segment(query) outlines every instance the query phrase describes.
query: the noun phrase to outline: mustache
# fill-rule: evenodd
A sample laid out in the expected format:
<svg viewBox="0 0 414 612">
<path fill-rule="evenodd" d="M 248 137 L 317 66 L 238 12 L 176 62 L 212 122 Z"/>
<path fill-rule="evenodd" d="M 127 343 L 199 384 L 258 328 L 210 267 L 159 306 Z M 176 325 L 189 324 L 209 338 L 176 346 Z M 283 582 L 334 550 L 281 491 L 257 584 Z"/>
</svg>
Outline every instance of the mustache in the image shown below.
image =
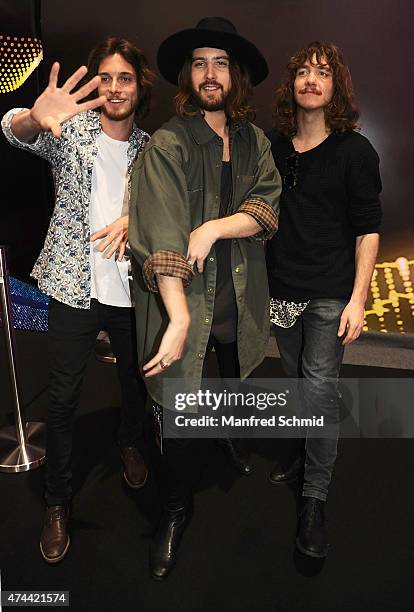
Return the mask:
<svg viewBox="0 0 414 612">
<path fill-rule="evenodd" d="M 314 88 L 312 88 L 306 87 L 299 91 L 299 94 L 311 93 L 317 95 L 322 95 L 320 91 Z"/>
<path fill-rule="evenodd" d="M 201 89 L 206 86 L 215 86 L 221 89 L 223 89 L 222 85 L 219 83 L 215 81 L 209 80 L 207 80 L 205 81 L 199 85 L 199 89 Z"/>
</svg>

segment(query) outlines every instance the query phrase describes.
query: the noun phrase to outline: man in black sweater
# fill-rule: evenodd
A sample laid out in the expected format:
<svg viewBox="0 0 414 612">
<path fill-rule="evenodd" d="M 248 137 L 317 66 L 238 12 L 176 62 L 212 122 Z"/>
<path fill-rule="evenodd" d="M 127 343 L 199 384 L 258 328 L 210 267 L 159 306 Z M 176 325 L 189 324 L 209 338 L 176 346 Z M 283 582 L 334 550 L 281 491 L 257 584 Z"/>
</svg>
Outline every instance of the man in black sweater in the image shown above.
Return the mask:
<svg viewBox="0 0 414 612">
<path fill-rule="evenodd" d="M 338 48 L 332 44 L 313 42 L 297 52 L 289 61 L 285 80 L 277 91 L 274 113 L 275 128 L 269 133 L 275 162 L 283 180 L 278 234 L 268 244 L 267 257 L 271 302 L 271 316 L 284 369 L 289 377 L 301 379 L 301 404 L 306 416 L 321 416 L 337 430 L 339 418 L 337 385 L 344 347 L 359 338 L 364 322 L 364 307 L 378 250 L 379 238 L 378 229 L 381 222 L 379 157 L 367 139 L 355 131 L 358 115 L 349 71 Z M 326 557 L 328 546 L 324 517 L 324 507 L 337 453 L 337 436 L 315 438 L 309 429 L 305 440 L 297 441 L 296 451 L 287 469 L 278 465 L 269 476 L 273 485 L 293 481 L 303 472 L 303 501 L 296 544 L 301 552 L 313 557 Z"/>
</svg>

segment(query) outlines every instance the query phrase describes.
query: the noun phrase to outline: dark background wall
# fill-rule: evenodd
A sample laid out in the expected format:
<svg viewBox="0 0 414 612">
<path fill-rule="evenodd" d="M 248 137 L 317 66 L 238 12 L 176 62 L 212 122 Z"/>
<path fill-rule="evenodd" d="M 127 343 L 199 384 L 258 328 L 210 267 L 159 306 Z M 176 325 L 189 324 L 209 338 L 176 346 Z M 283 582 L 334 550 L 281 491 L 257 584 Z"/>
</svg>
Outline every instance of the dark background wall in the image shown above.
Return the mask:
<svg viewBox="0 0 414 612">
<path fill-rule="evenodd" d="M 414 64 L 411 42 L 411 31 L 414 20 L 414 4 L 409 0 L 348 0 L 344 2 L 321 0 L 211 0 L 205 7 L 187 0 L 138 2 L 134 0 L 71 0 L 42 0 L 41 5 L 41 25 L 45 56 L 38 75 L 33 74 L 22 88 L 30 101 L 36 96 L 36 78 L 46 78 L 51 62 L 57 59 L 62 63 L 62 76 L 66 77 L 77 67 L 86 61 L 89 50 L 107 34 L 121 35 L 131 39 L 144 49 L 154 69 L 156 52 L 161 41 L 174 31 L 194 26 L 201 17 L 208 15 L 222 15 L 232 20 L 240 32 L 258 45 L 268 60 L 270 71 L 268 79 L 256 89 L 257 124 L 268 130 L 271 124 L 271 103 L 275 86 L 281 78 L 287 58 L 301 45 L 315 39 L 333 41 L 341 47 L 351 68 L 360 108 L 362 133 L 368 137 L 380 154 L 385 218 L 380 260 L 394 260 L 399 256 L 414 257 L 412 189 L 413 129 L 412 107 Z M 32 233 L 31 247 L 25 249 L 32 254 L 40 249 L 51 205 L 51 190 L 46 203 L 38 183 L 26 180 L 29 166 L 36 163 L 32 158 L 8 147 L 1 142 L 2 169 L 8 164 L 8 170 L 2 181 L 4 193 L 10 192 L 6 204 L 2 204 L 0 227 L 5 227 L 11 206 L 18 210 L 21 227 L 26 227 L 25 217 L 33 219 L 33 208 L 39 217 Z M 152 113 L 142 124 L 151 133 L 171 114 L 174 88 L 160 79 L 156 86 Z M 0 111 L 18 105 L 21 92 L 1 95 Z M 0 31 L 7 30 L 7 14 L 2 13 Z M 15 219 L 7 231 L 13 233 L 12 240 L 16 243 Z M 3 1 L 0 6 L 16 6 L 15 0 Z M 24 231 L 25 242 L 30 241 L 30 233 Z M 18 175 L 12 173 L 10 167 L 18 168 Z M 40 180 L 41 169 L 37 167 L 36 172 Z M 4 233 L 0 231 L 0 239 L 5 240 Z M 25 263 L 24 270 L 28 269 L 30 262 Z"/>
<path fill-rule="evenodd" d="M 46 163 L 30 154 L 12 149 L 0 134 L 0 175 L 1 179 L 0 206 L 0 243 L 9 246 L 9 264 L 13 273 L 23 278 L 27 276 L 37 255 L 47 228 L 51 210 L 51 182 Z M 40 27 L 41 5 L 40 0 L 0 0 L 0 35 L 9 36 L 26 37 L 30 36 L 41 37 Z M 42 61 L 39 69 L 35 70 L 22 86 L 13 92 L 0 95 L 0 116 L 13 107 L 21 107 L 30 106 L 33 100 L 41 92 L 43 65 Z M 0 60 L 6 60 L 2 50 Z"/>
</svg>

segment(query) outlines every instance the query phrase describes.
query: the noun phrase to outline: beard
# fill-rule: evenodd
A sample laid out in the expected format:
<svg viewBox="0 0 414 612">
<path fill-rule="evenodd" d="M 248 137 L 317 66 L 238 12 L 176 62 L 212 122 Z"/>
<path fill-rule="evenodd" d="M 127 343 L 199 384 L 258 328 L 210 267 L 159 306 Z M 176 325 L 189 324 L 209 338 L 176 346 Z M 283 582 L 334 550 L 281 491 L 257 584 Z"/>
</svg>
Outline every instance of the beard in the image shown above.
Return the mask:
<svg viewBox="0 0 414 612">
<path fill-rule="evenodd" d="M 218 92 L 213 95 L 204 93 L 204 95 L 200 93 L 201 89 L 204 85 L 203 83 L 199 91 L 193 90 L 193 94 L 194 100 L 196 104 L 201 110 L 211 112 L 221 111 L 225 110 L 226 103 L 229 93 L 224 93 L 222 89 Z"/>
<path fill-rule="evenodd" d="M 129 117 L 135 113 L 136 106 L 129 104 L 124 107 L 126 108 L 112 109 L 108 109 L 105 103 L 101 108 L 101 112 L 109 119 L 113 121 L 121 121 Z"/>
</svg>

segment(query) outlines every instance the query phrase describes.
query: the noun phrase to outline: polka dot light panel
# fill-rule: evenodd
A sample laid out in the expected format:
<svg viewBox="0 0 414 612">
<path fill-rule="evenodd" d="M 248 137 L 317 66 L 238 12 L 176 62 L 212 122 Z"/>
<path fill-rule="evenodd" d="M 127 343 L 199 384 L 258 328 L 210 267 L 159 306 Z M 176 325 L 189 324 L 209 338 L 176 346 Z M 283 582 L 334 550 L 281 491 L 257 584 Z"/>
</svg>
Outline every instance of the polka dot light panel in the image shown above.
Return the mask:
<svg viewBox="0 0 414 612">
<path fill-rule="evenodd" d="M 7 93 L 18 89 L 26 80 L 35 69 L 43 58 L 43 54 L 42 43 L 38 38 L 25 36 L 18 36 L 0 35 L 0 93 Z"/>
<path fill-rule="evenodd" d="M 376 264 L 371 282 L 370 293 L 367 302 L 367 307 L 365 311 L 364 331 L 379 331 L 385 333 L 391 332 L 396 333 L 414 333 L 414 261 L 402 256 L 393 261 L 385 262 Z"/>
</svg>

